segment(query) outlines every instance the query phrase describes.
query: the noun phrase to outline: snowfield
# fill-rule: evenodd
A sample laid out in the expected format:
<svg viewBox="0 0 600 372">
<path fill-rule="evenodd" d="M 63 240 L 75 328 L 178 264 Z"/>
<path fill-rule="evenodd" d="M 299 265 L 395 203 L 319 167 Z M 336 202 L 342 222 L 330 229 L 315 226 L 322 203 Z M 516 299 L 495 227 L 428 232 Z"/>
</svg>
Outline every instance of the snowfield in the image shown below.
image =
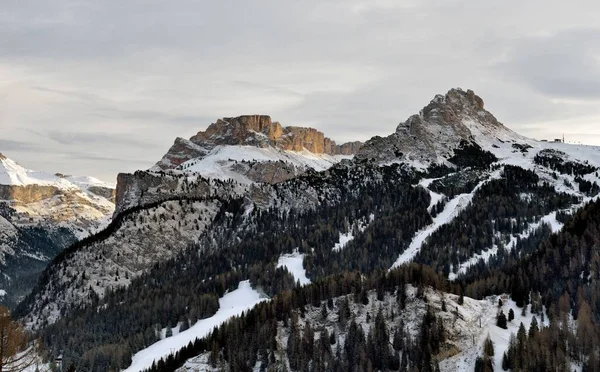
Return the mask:
<svg viewBox="0 0 600 372">
<path fill-rule="evenodd" d="M 449 223 L 463 211 L 471 202 L 478 189 L 485 183 L 492 179 L 500 177 L 502 171 L 495 171 L 488 178 L 477 185 L 471 193 L 458 195 L 452 199 L 444 206 L 444 210 L 433 219 L 433 223 L 416 233 L 408 248 L 400 254 L 398 258 L 391 268 L 393 269 L 411 261 L 419 252 L 424 241 L 442 226 Z M 423 180 L 421 185 L 427 189 L 431 194 L 432 192 L 426 187 L 434 180 Z M 434 204 L 430 204 L 430 209 Z"/>
<path fill-rule="evenodd" d="M 293 253 L 280 256 L 276 268 L 285 267 L 295 279 L 301 285 L 306 285 L 311 283 L 310 279 L 307 278 L 305 268 L 304 270 L 303 264 L 304 254 L 300 254 L 297 249 Z"/>
<path fill-rule="evenodd" d="M 494 246 L 482 252 L 482 253 L 473 255 L 470 259 L 460 264 L 457 273 L 451 272 L 448 277 L 449 280 L 456 280 L 461 275 L 465 274 L 469 267 L 477 264 L 481 260 L 488 261 L 490 257 L 497 254 L 499 247 L 495 244 Z M 550 227 L 553 233 L 560 231 L 564 227 L 562 223 L 556 220 L 556 212 L 551 212 L 551 213 L 541 218 L 540 221 L 530 224 L 524 232 L 517 235 L 522 240 L 527 238 L 544 224 Z M 510 251 L 515 248 L 518 239 L 511 235 L 510 242 L 503 247 L 508 251 Z"/>
<path fill-rule="evenodd" d="M 259 293 L 252 288 L 248 280 L 239 283 L 238 289 L 224 295 L 219 301 L 220 307 L 216 314 L 209 318 L 200 320 L 189 329 L 171 337 L 161 340 L 147 348 L 140 351 L 133 356 L 131 366 L 124 371 L 129 372 L 135 372 L 142 371 L 151 367 L 154 361 L 158 362 L 162 358 L 176 352 L 183 347 L 197 338 L 202 338 L 210 334 L 211 331 L 225 322 L 232 317 L 237 316 L 250 309 L 267 298 L 261 298 Z"/>
<path fill-rule="evenodd" d="M 63 176 L 56 174 L 26 169 L 13 160 L 0 155 L 0 185 L 25 186 L 30 185 L 53 186 L 62 189 L 86 189 L 92 186 L 97 186 L 109 188 L 115 188 L 115 183 L 111 184 L 104 182 L 92 177 Z"/>
<path fill-rule="evenodd" d="M 268 147 L 262 148 L 254 146 L 229 146 L 221 145 L 214 148 L 204 157 L 191 159 L 180 165 L 177 169 L 182 169 L 186 172 L 197 173 L 208 178 L 214 178 L 224 180 L 231 179 L 244 184 L 253 183 L 250 179 L 240 174 L 231 168 L 234 163 L 243 161 L 272 162 L 282 161 L 301 168 L 311 168 L 317 171 L 322 171 L 327 169 L 344 159 L 351 159 L 352 156 L 339 155 L 317 154 L 311 152 L 307 150 L 299 151 L 282 150 L 274 147 Z"/>
</svg>

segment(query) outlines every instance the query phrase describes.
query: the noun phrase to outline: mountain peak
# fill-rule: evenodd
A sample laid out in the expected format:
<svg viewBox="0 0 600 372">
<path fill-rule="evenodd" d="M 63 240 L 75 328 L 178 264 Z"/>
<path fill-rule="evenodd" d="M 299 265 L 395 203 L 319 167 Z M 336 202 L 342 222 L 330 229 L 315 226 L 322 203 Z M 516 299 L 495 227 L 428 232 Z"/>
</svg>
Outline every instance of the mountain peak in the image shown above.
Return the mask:
<svg viewBox="0 0 600 372">
<path fill-rule="evenodd" d="M 163 170 L 172 169 L 190 160 L 205 157 L 213 150 L 219 146 L 251 146 L 259 148 L 273 148 L 277 150 L 300 152 L 307 151 L 314 154 L 339 155 L 353 155 L 363 143 L 355 142 L 339 145 L 318 130 L 308 127 L 291 126 L 283 127 L 278 121 L 272 121 L 271 117 L 267 115 L 254 114 L 234 117 L 224 117 L 211 124 L 203 131 L 199 132 L 188 140 L 177 138 L 174 144 L 164 157 L 157 163 L 154 169 L 158 168 Z"/>
<path fill-rule="evenodd" d="M 453 88 L 444 95 L 437 95 L 417 114 L 410 116 L 406 121 L 399 124 L 394 134 L 384 138 L 376 137 L 368 141 L 356 155 L 358 159 L 386 162 L 401 159 L 412 161 L 422 165 L 434 163 L 444 163 L 463 142 L 489 142 L 516 139 L 521 137 L 500 123 L 491 113 L 484 109 L 484 101 L 471 90 L 465 91 L 459 88 Z"/>
</svg>

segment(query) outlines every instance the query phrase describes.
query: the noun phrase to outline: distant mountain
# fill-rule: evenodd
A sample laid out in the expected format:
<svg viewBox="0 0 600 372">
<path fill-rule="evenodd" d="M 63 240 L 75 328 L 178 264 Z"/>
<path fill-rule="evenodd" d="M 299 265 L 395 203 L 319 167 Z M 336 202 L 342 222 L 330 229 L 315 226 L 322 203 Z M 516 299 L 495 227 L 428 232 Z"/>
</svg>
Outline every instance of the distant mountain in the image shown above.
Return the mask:
<svg viewBox="0 0 600 372">
<path fill-rule="evenodd" d="M 205 130 L 199 132 L 188 140 L 179 137 L 165 155 L 151 170 L 156 171 L 173 169 L 199 173 L 207 177 L 226 179 L 232 178 L 240 182 L 260 182 L 277 183 L 303 173 L 308 169 L 323 170 L 345 158 L 351 158 L 361 146 L 362 142 L 351 142 L 339 145 L 316 129 L 290 126 L 284 127 L 278 122 L 273 122 L 268 115 L 246 115 L 237 117 L 219 119 Z"/>
<path fill-rule="evenodd" d="M 114 186 L 91 177 L 78 177 L 28 170 L 0 153 L 0 231 L 0 289 L 4 295 L 0 297 L 0 302 L 14 305 L 34 286 L 38 275 L 48 262 L 67 246 L 88 235 L 107 223 L 114 209 Z"/>
<path fill-rule="evenodd" d="M 361 146 L 348 145 L 344 151 L 317 131 L 284 128 L 263 115 L 221 119 L 188 141 L 180 139 L 152 169 L 118 176 L 114 219 L 104 230 L 67 248 L 45 270 L 36 289 L 19 306 L 16 313 L 32 328 L 39 329 L 46 343 L 77 363 L 82 370 L 104 370 L 129 367 L 132 355 L 165 337 L 169 328 L 179 331 L 217 313 L 220 298 L 247 279 L 254 288 L 281 302 L 288 313 L 292 307 L 304 314 L 305 306 L 322 306 L 321 302 L 353 292 L 355 301 L 371 302 L 365 292 L 378 289 L 373 283 L 398 276 L 417 287 L 434 284 L 455 294 L 474 279 L 536 253 L 540 242 L 561 229 L 573 214 L 600 195 L 600 147 L 534 141 L 509 130 L 484 109 L 483 100 L 472 92 L 454 88 L 444 95 L 437 95 L 420 113 L 407 119 L 388 137 L 374 137 Z M 449 340 L 441 357 L 440 366 L 468 365 L 471 369 L 485 339 L 472 348 L 473 330 L 461 329 L 458 338 Z M 273 327 L 277 340 L 267 336 L 270 323 L 261 325 L 261 340 L 270 340 L 259 352 L 270 368 L 281 361 L 277 347 L 285 349 L 289 324 Z M 290 294 L 298 279 L 277 264 L 291 254 L 303 259 L 294 262 L 316 286 Z M 493 299 L 478 303 L 466 301 L 473 308 L 442 317 L 485 316 L 487 330 L 492 328 Z M 210 357 L 239 371 L 256 367 L 244 364 L 254 357 L 232 360 L 218 349 Z M 387 310 L 391 293 L 402 296 L 397 283 L 387 284 L 388 294 L 376 294 Z M 257 324 L 258 319 L 289 322 L 266 310 L 247 324 Z M 357 287 L 331 283 L 332 277 L 341 280 L 358 277 Z M 443 294 L 435 294 L 436 307 L 442 308 Z M 203 362 L 207 352 L 200 346 L 198 353 Z M 215 346 L 229 338 L 216 336 Z M 469 293 L 481 301 L 481 292 Z M 415 322 L 406 328 L 417 329 L 420 323 Z M 478 322 L 463 318 L 470 327 Z M 339 310 L 339 302 L 326 307 Z M 460 301 L 453 295 L 452 306 Z M 254 352 L 256 345 L 245 345 Z M 141 355 L 153 354 L 149 348 Z"/>
</svg>

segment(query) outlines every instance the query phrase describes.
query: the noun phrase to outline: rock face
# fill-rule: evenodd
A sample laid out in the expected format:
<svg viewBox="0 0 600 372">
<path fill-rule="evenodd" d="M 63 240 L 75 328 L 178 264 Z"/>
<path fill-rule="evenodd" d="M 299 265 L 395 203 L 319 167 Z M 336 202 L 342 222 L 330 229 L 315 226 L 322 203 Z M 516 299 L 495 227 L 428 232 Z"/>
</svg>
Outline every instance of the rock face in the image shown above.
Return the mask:
<svg viewBox="0 0 600 372">
<path fill-rule="evenodd" d="M 50 261 L 65 248 L 80 238 L 90 233 L 102 225 L 112 213 L 114 209 L 114 188 L 98 180 L 88 177 L 77 177 L 29 170 L 24 168 L 4 155 L 0 155 L 0 274 L 0 289 L 7 294 L 0 297 L 0 303 L 12 306 L 24 296 L 37 282 L 37 276 Z"/>
<path fill-rule="evenodd" d="M 387 137 L 375 137 L 366 142 L 356 154 L 356 160 L 369 160 L 379 162 L 386 162 L 398 159 L 409 160 L 422 163 L 443 163 L 463 141 L 471 142 L 477 137 L 485 137 L 484 141 L 495 140 L 515 140 L 521 137 L 504 126 L 490 113 L 484 109 L 484 101 L 471 90 L 452 89 L 445 95 L 436 95 L 432 101 L 417 114 L 410 117 L 404 122 L 399 124 L 395 132 Z"/>
<path fill-rule="evenodd" d="M 205 156 L 217 146 L 253 146 L 262 148 L 273 147 L 283 150 L 300 151 L 307 150 L 315 154 L 342 155 L 354 155 L 363 143 L 355 142 L 339 145 L 314 128 L 309 128 L 292 126 L 284 127 L 278 122 L 273 122 L 270 116 L 264 115 L 244 115 L 237 117 L 228 117 L 219 119 L 205 130 L 199 132 L 188 140 L 177 138 L 174 144 L 163 158 L 155 166 L 163 170 L 175 168 L 188 160 Z"/>
</svg>

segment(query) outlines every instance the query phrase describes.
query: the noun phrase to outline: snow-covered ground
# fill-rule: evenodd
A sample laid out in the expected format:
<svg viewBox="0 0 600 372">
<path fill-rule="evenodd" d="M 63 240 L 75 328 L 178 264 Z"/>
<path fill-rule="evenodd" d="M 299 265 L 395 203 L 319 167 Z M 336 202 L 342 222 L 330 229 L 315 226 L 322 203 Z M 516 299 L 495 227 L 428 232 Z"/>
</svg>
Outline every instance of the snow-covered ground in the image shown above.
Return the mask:
<svg viewBox="0 0 600 372">
<path fill-rule="evenodd" d="M 311 283 L 310 279 L 307 278 L 305 268 L 304 270 L 303 264 L 304 254 L 300 254 L 297 249 L 293 253 L 280 256 L 276 268 L 286 267 L 288 271 L 292 274 L 296 281 L 297 281 L 302 285 L 306 285 Z"/>
<path fill-rule="evenodd" d="M 224 180 L 229 179 L 233 179 L 241 183 L 253 183 L 248 178 L 236 172 L 230 167 L 236 162 L 246 161 L 269 162 L 283 161 L 292 164 L 297 167 L 308 167 L 318 171 L 326 170 L 343 159 L 349 159 L 353 156 L 338 155 L 316 154 L 305 149 L 302 151 L 295 151 L 283 150 L 273 147 L 268 147 L 262 148 L 254 146 L 216 146 L 209 154 L 202 158 L 197 158 L 189 160 L 177 167 L 188 172 L 198 173 L 205 177 L 220 179 Z"/>
<path fill-rule="evenodd" d="M 128 372 L 141 371 L 150 367 L 154 361 L 158 362 L 162 358 L 176 352 L 183 347 L 197 338 L 202 338 L 208 335 L 212 330 L 225 322 L 233 316 L 237 316 L 250 309 L 260 302 L 267 300 L 260 297 L 259 293 L 252 288 L 249 281 L 243 281 L 239 283 L 238 289 L 224 295 L 219 301 L 220 307 L 216 314 L 209 318 L 200 320 L 189 329 L 171 337 L 161 340 L 147 348 L 138 352 L 133 356 L 132 365 L 124 371 Z"/>
<path fill-rule="evenodd" d="M 25 186 L 30 185 L 53 186 L 62 189 L 86 189 L 91 186 L 98 186 L 110 188 L 114 188 L 116 184 L 110 184 L 91 177 L 63 176 L 46 172 L 30 170 L 23 167 L 13 160 L 9 158 L 0 155 L 0 185 Z"/>
<path fill-rule="evenodd" d="M 392 265 L 391 269 L 398 267 L 412 260 L 419 252 L 424 241 L 442 226 L 449 223 L 463 211 L 471 202 L 478 189 L 486 182 L 492 179 L 500 177 L 502 171 L 494 171 L 489 178 L 481 182 L 475 187 L 471 193 L 458 195 L 446 203 L 444 210 L 435 217 L 432 223 L 416 233 L 408 248 L 400 254 L 396 262 Z M 422 184 L 426 189 L 431 180 L 426 180 Z"/>
<path fill-rule="evenodd" d="M 451 272 L 448 277 L 450 280 L 454 280 L 467 272 L 468 268 L 477 264 L 481 260 L 488 261 L 491 256 L 497 254 L 499 247 L 495 244 L 494 246 L 478 254 L 474 254 L 471 258 L 461 264 L 457 271 L 457 273 Z M 527 238 L 544 224 L 548 225 L 554 234 L 559 231 L 564 227 L 562 223 L 556 220 L 556 212 L 551 212 L 551 213 L 543 217 L 537 222 L 530 224 L 522 233 L 518 234 L 520 239 L 525 239 Z M 509 251 L 515 248 L 517 241 L 516 237 L 512 236 L 509 243 L 505 245 L 505 249 Z"/>
<path fill-rule="evenodd" d="M 0 297 L 4 297 L 6 295 L 6 291 L 2 289 L 0 289 Z"/>
<path fill-rule="evenodd" d="M 354 237 L 352 231 L 351 231 L 347 233 L 340 233 L 339 235 L 339 239 L 338 243 L 336 243 L 332 249 L 334 251 L 339 251 L 343 249 L 348 243 L 354 239 Z"/>
<path fill-rule="evenodd" d="M 507 350 L 511 334 L 516 334 L 521 323 L 529 330 L 534 315 L 528 309 L 525 315 L 521 315 L 523 311 L 506 295 L 489 297 L 479 301 L 465 297 L 463 305 L 456 305 L 450 298 L 455 298 L 453 294 L 446 297 L 448 309 L 458 309 L 460 319 L 465 321 L 461 324 L 456 322 L 452 327 L 452 337 L 459 350 L 457 354 L 441 361 L 440 365 L 441 371 L 473 371 L 477 357 L 482 356 L 485 339 L 489 336 L 494 345 L 494 371 L 502 371 L 501 365 L 503 353 Z M 507 317 L 511 308 L 514 312 L 515 318 L 507 324 L 507 330 L 496 326 L 497 314 L 502 310 Z M 543 325 L 541 316 L 536 316 L 539 328 L 549 325 L 548 318 L 544 317 Z M 503 303 L 502 307 L 498 307 L 498 298 L 502 298 Z"/>
<path fill-rule="evenodd" d="M 353 226 L 351 226 L 349 231 L 345 233 L 340 232 L 338 241 L 331 250 L 338 252 L 344 249 L 348 243 L 354 239 L 353 230 Z M 362 232 L 373 222 L 375 217 L 372 212 L 369 216 L 368 221 L 365 221 L 365 219 L 361 219 L 357 221 L 357 226 L 359 231 Z"/>
</svg>

